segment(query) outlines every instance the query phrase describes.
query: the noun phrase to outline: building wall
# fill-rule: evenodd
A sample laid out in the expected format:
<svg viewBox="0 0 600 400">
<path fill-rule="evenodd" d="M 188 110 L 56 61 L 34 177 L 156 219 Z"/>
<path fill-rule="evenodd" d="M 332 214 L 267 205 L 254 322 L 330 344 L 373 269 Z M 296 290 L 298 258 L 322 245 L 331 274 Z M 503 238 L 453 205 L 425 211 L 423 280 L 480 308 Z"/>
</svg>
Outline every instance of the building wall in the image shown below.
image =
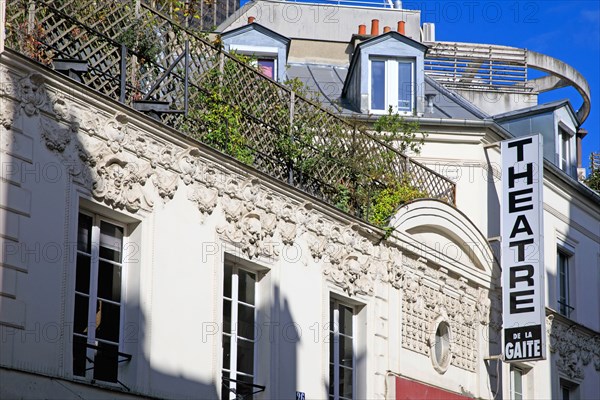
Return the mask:
<svg viewBox="0 0 600 400">
<path fill-rule="evenodd" d="M 487 324 L 485 272 L 454 268 L 434 253 L 404 244 L 405 232 L 382 242 L 383 232 L 190 140 L 144 116 L 100 96 L 46 68 L 31 63 L 11 52 L 3 54 L 3 85 L 2 161 L 5 180 L 2 196 L 4 250 L 2 268 L 0 376 L 2 397 L 19 393 L 32 399 L 40 395 L 35 386 L 57 398 L 64 396 L 64 385 L 86 397 L 94 389 L 101 398 L 124 394 L 170 398 L 218 398 L 220 391 L 222 358 L 222 287 L 224 262 L 228 259 L 259 272 L 257 327 L 262 332 L 257 344 L 256 383 L 267 386 L 262 398 L 293 398 L 297 389 L 310 398 L 326 398 L 329 382 L 329 300 L 335 297 L 356 308 L 355 370 L 357 398 L 385 398 L 388 370 L 431 378 L 441 376 L 432 366 L 430 349 L 432 338 L 406 326 L 409 310 L 412 322 L 431 331 L 438 316 L 444 316 L 455 328 L 462 344 L 455 351 L 463 356 L 450 364 L 441 385 L 457 391 L 456 380 L 470 393 L 479 393 L 477 373 L 481 359 L 468 348 Z M 83 209 L 123 223 L 126 231 L 120 351 L 133 357 L 119 366 L 119 379 L 125 386 L 75 377 L 72 371 L 72 346 L 78 211 Z M 484 306 L 482 315 L 460 334 L 458 321 Z M 444 203 L 434 202 L 431 208 L 444 210 L 469 225 L 469 221 Z M 404 287 L 420 287 L 416 301 L 406 298 Z M 47 377 L 60 379 L 64 384 L 49 383 Z M 461 297 L 461 315 L 453 310 Z M 25 392 L 19 388 L 24 384 L 35 385 Z"/>
</svg>

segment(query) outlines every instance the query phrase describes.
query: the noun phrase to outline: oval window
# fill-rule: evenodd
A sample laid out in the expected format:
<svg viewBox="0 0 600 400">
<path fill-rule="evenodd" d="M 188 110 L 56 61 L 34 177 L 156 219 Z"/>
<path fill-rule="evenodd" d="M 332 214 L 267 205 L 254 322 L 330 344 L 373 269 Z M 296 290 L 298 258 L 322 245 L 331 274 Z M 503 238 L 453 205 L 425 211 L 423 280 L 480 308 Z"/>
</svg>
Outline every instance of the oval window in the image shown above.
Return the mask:
<svg viewBox="0 0 600 400">
<path fill-rule="evenodd" d="M 450 327 L 448 323 L 442 320 L 438 325 L 435 334 L 435 339 L 432 354 L 435 369 L 441 373 L 445 372 L 449 365 L 451 357 L 450 356 Z"/>
</svg>

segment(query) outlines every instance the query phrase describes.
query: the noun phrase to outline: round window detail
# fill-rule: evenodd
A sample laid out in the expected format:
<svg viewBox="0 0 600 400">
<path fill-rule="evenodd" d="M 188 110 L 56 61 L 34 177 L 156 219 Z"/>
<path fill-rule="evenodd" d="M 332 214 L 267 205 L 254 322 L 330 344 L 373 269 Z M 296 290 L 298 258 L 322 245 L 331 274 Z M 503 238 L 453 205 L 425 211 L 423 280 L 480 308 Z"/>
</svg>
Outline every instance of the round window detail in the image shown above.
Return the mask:
<svg viewBox="0 0 600 400">
<path fill-rule="evenodd" d="M 444 373 L 447 369 L 450 363 L 451 359 L 450 342 L 451 344 L 451 333 L 449 324 L 445 321 L 440 321 L 437 325 L 435 333 L 435 336 L 432 341 L 431 351 L 433 366 L 440 373 Z"/>
</svg>

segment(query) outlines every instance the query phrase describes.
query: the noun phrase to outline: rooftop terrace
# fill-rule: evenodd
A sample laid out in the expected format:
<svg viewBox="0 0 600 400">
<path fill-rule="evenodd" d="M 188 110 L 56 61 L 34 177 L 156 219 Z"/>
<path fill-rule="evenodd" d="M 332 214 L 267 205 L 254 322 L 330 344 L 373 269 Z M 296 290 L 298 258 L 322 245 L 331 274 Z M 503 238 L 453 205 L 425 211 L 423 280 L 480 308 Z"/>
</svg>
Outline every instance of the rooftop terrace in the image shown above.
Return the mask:
<svg viewBox="0 0 600 400">
<path fill-rule="evenodd" d="M 14 0 L 7 5 L 7 47 L 69 76 L 93 90 L 149 115 L 178 130 L 240 160 L 265 173 L 369 222 L 376 195 L 391 181 L 402 182 L 414 188 L 423 196 L 455 203 L 455 186 L 453 182 L 406 156 L 374 137 L 361 125 L 347 121 L 325 110 L 286 87 L 266 78 L 255 69 L 224 52 L 199 34 L 176 23 L 165 14 L 173 13 L 173 8 L 159 7 L 169 2 L 139 0 L 129 1 L 106 0 L 100 9 L 93 0 Z"/>
</svg>

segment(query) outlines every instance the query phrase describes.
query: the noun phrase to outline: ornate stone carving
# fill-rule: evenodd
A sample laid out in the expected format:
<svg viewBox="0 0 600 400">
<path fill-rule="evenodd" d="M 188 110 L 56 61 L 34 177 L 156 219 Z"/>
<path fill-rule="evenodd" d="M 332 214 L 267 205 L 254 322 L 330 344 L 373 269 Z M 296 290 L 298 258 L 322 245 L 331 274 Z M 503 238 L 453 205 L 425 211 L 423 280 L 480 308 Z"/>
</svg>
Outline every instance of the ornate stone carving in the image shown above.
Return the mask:
<svg viewBox="0 0 600 400">
<path fill-rule="evenodd" d="M 550 351 L 558 355 L 556 365 L 559 371 L 570 379 L 579 380 L 583 380 L 585 376 L 584 367 L 588 365 L 593 361 L 593 365 L 596 371 L 600 371 L 600 335 L 591 336 L 585 333 L 574 325 L 568 326 L 556 320 L 552 314 L 546 317 L 546 324 L 550 345 Z"/>
<path fill-rule="evenodd" d="M 474 289 L 468 286 L 466 280 L 453 277 L 445 270 L 426 266 L 422 261 L 408 258 L 403 258 L 403 322 L 402 329 L 403 347 L 430 357 L 431 346 L 428 341 L 435 332 L 430 332 L 432 325 L 441 314 L 448 323 L 452 332 L 452 365 L 470 371 L 475 371 L 477 359 L 477 333 L 484 316 L 489 314 L 489 307 L 487 301 L 487 292 L 483 289 Z M 480 293 L 481 298 L 473 296 Z"/>
<path fill-rule="evenodd" d="M 153 203 L 146 198 L 142 188 L 151 173 L 148 168 L 141 168 L 138 164 L 120 159 L 116 157 L 110 157 L 96 167 L 96 180 L 95 178 L 92 192 L 94 197 L 117 209 L 126 209 L 131 212 L 136 212 L 143 208 L 150 208 Z"/>
<path fill-rule="evenodd" d="M 41 74 L 33 73 L 20 79 L 18 87 L 18 96 L 21 104 L 21 108 L 27 116 L 32 116 L 39 113 L 39 109 L 46 103 L 47 99 L 46 91 L 44 87 L 44 79 Z"/>
<path fill-rule="evenodd" d="M 11 128 L 14 122 L 15 114 L 17 111 L 14 103 L 5 97 L 0 97 L 0 110 L 2 110 L 0 113 L 0 125 L 7 129 Z"/>
<path fill-rule="evenodd" d="M 127 125 L 128 119 L 126 115 L 119 113 L 105 123 L 102 133 L 107 139 L 107 146 L 113 153 L 117 153 L 122 151 L 124 143 L 126 139 L 127 135 Z"/>
<path fill-rule="evenodd" d="M 43 118 L 41 120 L 41 135 L 48 149 L 62 153 L 71 141 L 71 137 L 77 133 L 77 126 L 73 124 L 69 127 L 65 127 L 61 124 L 49 119 Z"/>
</svg>

